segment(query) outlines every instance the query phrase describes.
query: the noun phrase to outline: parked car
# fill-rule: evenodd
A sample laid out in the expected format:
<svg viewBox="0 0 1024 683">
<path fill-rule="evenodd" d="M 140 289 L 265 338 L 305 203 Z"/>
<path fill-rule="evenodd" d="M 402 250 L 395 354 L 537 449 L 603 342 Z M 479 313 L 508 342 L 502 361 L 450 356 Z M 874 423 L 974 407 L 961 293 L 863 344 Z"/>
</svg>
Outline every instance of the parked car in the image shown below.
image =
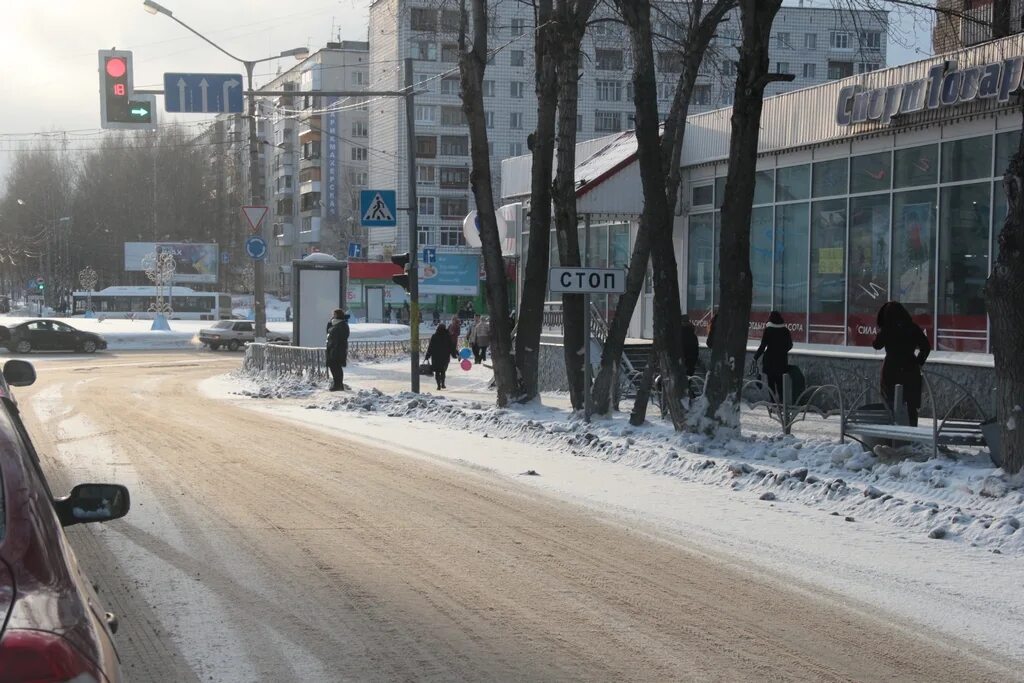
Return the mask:
<svg viewBox="0 0 1024 683">
<path fill-rule="evenodd" d="M 21 420 L 10 386 L 27 386 L 35 382 L 35 372 L 30 362 L 12 359 L 4 365 L 0 382 L 0 521 L 0 592 L 0 681 L 90 681 L 116 683 L 123 679 L 112 635 L 117 629 L 116 617 L 105 611 L 92 584 L 78 563 L 63 528 L 75 524 L 107 521 L 123 517 L 131 507 L 128 489 L 118 484 L 86 484 L 75 486 L 67 497 L 54 498 L 41 468 L 39 457 Z"/>
<path fill-rule="evenodd" d="M 253 321 L 242 321 L 224 320 L 216 323 L 211 327 L 201 329 L 199 333 L 199 340 L 204 345 L 215 351 L 224 346 L 231 351 L 236 351 L 244 345 L 255 341 L 255 326 Z M 273 332 L 268 330 L 268 342 L 290 342 L 290 334 Z"/>
<path fill-rule="evenodd" d="M 90 353 L 107 348 L 107 342 L 101 335 L 80 330 L 57 320 L 39 319 L 8 327 L 0 326 L 0 343 L 12 351 L 24 354 L 33 351 L 70 351 Z"/>
</svg>

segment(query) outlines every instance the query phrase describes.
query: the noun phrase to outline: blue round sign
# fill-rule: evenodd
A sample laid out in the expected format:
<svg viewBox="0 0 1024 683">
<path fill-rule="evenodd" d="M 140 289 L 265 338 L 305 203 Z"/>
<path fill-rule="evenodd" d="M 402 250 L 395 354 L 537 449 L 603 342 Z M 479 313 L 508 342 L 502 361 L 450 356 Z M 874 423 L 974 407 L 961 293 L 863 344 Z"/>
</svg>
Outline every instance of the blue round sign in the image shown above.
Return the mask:
<svg viewBox="0 0 1024 683">
<path fill-rule="evenodd" d="M 247 238 L 245 244 L 246 253 L 252 258 L 256 260 L 261 260 L 266 257 L 267 249 L 267 243 L 261 236 L 252 236 Z"/>
</svg>

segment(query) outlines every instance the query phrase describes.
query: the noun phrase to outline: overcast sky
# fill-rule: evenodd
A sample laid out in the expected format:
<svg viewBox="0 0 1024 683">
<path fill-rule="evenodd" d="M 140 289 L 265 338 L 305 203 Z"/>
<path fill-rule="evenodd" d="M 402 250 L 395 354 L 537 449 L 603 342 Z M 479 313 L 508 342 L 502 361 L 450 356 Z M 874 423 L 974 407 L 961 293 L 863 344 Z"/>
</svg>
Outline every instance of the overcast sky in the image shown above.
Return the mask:
<svg viewBox="0 0 1024 683">
<path fill-rule="evenodd" d="M 0 178 L 5 177 L 12 151 L 33 132 L 76 131 L 75 137 L 99 129 L 97 50 L 108 48 L 133 50 L 135 88 L 161 88 L 164 72 L 209 72 L 234 73 L 242 67 L 209 46 L 164 15 L 151 15 L 143 10 L 142 0 L 0 0 L 0 63 L 7 67 L 0 70 Z M 365 40 L 369 0 L 163 0 L 162 4 L 182 20 L 242 58 L 261 58 L 297 46 L 322 47 L 328 40 Z M 919 58 L 931 47 L 926 25 L 905 20 L 902 32 L 908 45 L 889 44 L 889 65 L 895 65 Z M 295 63 L 292 58 L 257 66 L 257 84 L 267 81 L 279 63 L 285 70 Z M 205 117 L 194 115 L 180 117 L 187 122 L 203 121 Z M 161 121 L 167 121 L 169 116 L 160 110 Z"/>
</svg>

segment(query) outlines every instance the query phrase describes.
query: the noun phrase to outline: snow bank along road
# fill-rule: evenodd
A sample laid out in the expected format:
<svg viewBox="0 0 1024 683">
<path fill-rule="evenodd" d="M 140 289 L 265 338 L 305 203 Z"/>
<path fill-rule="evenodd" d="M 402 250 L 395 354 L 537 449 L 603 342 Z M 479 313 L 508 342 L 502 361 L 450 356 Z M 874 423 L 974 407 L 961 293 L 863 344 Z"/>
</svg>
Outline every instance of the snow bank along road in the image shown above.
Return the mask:
<svg viewBox="0 0 1024 683">
<path fill-rule="evenodd" d="M 197 382 L 238 365 L 238 359 L 167 353 L 68 363 L 39 361 L 39 383 L 18 394 L 55 489 L 76 481 L 120 481 L 131 488 L 134 509 L 123 521 L 69 530 L 85 567 L 122 623 L 117 637 L 127 673 L 133 681 L 538 680 L 890 680 L 951 681 L 1012 680 L 1022 675 L 1011 664 L 962 642 L 917 629 L 826 593 L 777 583 L 752 567 L 728 561 L 635 521 L 621 523 L 483 470 L 418 459 L 201 395 Z"/>
</svg>

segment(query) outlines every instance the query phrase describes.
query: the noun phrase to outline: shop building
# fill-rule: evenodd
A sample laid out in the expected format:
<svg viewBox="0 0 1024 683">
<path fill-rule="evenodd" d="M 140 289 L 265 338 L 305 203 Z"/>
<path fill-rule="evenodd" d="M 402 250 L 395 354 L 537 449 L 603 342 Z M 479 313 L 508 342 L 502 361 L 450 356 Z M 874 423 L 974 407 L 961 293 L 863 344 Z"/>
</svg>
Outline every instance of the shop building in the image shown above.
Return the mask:
<svg viewBox="0 0 1024 683">
<path fill-rule="evenodd" d="M 750 337 L 758 340 L 770 310 L 781 310 L 799 348 L 807 352 L 864 349 L 873 341 L 877 309 L 890 298 L 903 302 L 926 331 L 935 349 L 967 359 L 966 352 L 990 354 L 989 328 L 983 293 L 1006 208 L 1001 176 L 1018 144 L 1022 122 L 1018 93 L 1024 68 L 1024 37 L 1019 35 L 921 61 L 765 99 L 751 230 L 751 268 L 754 279 Z M 717 256 L 729 143 L 731 108 L 691 115 L 683 152 L 683 182 L 674 231 L 684 308 L 703 330 L 719 302 Z M 641 205 L 634 139 L 620 136 L 581 144 L 577 177 L 580 214 L 591 212 L 590 226 L 600 226 L 609 211 L 628 226 L 630 250 Z M 503 192 L 506 200 L 528 201 L 529 157 L 505 160 Z M 650 294 L 645 293 L 632 321 L 631 336 L 651 337 Z M 528 234 L 521 242 L 524 256 Z"/>
</svg>

